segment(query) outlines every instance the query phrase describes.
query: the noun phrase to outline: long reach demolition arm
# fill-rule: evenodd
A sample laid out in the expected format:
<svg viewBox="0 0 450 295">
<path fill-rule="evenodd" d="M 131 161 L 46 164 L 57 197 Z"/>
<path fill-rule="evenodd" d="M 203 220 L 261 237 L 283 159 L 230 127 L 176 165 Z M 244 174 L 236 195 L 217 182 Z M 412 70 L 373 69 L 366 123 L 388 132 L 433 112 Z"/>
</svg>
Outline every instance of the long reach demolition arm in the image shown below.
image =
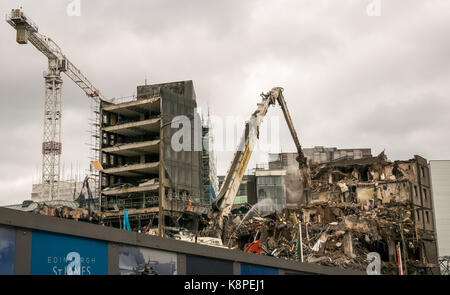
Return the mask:
<svg viewBox="0 0 450 295">
<path fill-rule="evenodd" d="M 216 199 L 213 203 L 213 210 L 211 218 L 210 228 L 217 236 L 221 237 L 223 233 L 224 222 L 230 213 L 245 171 L 252 152 L 259 137 L 259 129 L 270 105 L 274 105 L 277 100 L 281 107 L 286 121 L 298 152 L 297 160 L 299 164 L 299 169 L 303 171 L 306 167 L 307 163 L 304 155 L 296 132 L 291 119 L 283 94 L 283 88 L 279 87 L 275 87 L 266 94 L 261 93 L 262 101 L 257 106 L 256 111 L 251 115 L 250 120 L 245 123 L 245 130 L 237 150 L 234 155 L 231 165 L 226 175 L 222 186 Z"/>
</svg>

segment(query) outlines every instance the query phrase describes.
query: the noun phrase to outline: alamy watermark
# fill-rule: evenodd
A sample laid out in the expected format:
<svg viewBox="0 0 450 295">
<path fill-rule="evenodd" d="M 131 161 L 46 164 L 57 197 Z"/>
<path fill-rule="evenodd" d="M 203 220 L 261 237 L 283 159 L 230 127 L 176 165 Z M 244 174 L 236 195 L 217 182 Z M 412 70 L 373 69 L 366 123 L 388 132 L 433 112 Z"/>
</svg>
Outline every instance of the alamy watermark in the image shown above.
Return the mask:
<svg viewBox="0 0 450 295">
<path fill-rule="evenodd" d="M 379 253 L 375 252 L 371 252 L 367 254 L 367 259 L 365 260 L 369 261 L 369 263 L 366 269 L 366 273 L 369 275 L 381 275 L 381 258 Z"/>
<path fill-rule="evenodd" d="M 372 17 L 375 16 L 381 16 L 381 11 L 382 7 L 381 4 L 381 0 L 370 0 L 370 3 L 367 5 L 366 10 L 367 15 Z"/>
<path fill-rule="evenodd" d="M 163 124 L 163 134 L 168 127 L 172 129 L 170 142 L 172 150 L 176 152 L 183 151 L 192 151 L 213 150 L 218 152 L 241 151 L 245 150 L 245 143 L 242 139 L 246 132 L 250 135 L 246 138 L 253 139 L 251 148 L 253 151 L 270 152 L 277 152 L 280 148 L 280 118 L 276 116 L 267 118 L 259 124 L 256 121 L 256 117 L 251 117 L 248 121 L 244 117 L 236 116 L 209 116 L 210 128 L 208 133 L 202 134 L 202 124 L 198 115 L 193 118 L 182 115 L 176 116 L 169 122 Z M 198 113 L 197 109 L 194 109 L 194 113 Z"/>
<path fill-rule="evenodd" d="M 73 0 L 67 5 L 66 10 L 66 12 L 68 16 L 81 16 L 81 0 Z"/>
</svg>

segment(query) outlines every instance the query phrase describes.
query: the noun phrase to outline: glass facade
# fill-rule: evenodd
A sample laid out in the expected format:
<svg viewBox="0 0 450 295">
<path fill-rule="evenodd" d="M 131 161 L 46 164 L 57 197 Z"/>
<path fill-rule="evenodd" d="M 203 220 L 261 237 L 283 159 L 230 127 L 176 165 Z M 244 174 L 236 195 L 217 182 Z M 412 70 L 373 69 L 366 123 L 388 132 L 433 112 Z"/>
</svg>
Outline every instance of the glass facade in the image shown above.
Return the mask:
<svg viewBox="0 0 450 295">
<path fill-rule="evenodd" d="M 284 186 L 284 181 L 283 176 L 257 176 L 257 200 L 260 205 L 261 211 L 265 212 L 272 211 L 281 211 L 286 205 L 286 194 Z"/>
</svg>

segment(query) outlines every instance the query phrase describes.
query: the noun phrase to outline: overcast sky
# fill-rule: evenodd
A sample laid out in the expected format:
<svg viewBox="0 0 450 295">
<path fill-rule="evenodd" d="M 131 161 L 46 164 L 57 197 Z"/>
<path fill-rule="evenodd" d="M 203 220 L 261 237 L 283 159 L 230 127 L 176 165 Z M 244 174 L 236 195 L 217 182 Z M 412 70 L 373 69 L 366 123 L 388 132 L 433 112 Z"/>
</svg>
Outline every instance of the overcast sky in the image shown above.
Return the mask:
<svg viewBox="0 0 450 295">
<path fill-rule="evenodd" d="M 211 115 L 249 117 L 260 100 L 259 93 L 267 91 L 281 85 L 303 147 L 332 146 L 341 148 L 370 147 L 374 155 L 384 150 L 391 160 L 408 159 L 417 153 L 428 159 L 450 159 L 450 0 L 381 0 L 381 16 L 369 16 L 366 9 L 372 0 L 212 1 L 111 1 L 81 0 L 81 16 L 67 16 L 67 5 L 73 1 L 53 0 L 23 1 L 1 0 L 0 7 L 2 16 L 19 6 L 38 24 L 40 32 L 54 39 L 62 48 L 67 57 L 108 97 L 129 96 L 136 92 L 136 86 L 144 84 L 146 76 L 149 84 L 193 79 L 199 105 L 205 111 L 209 105 Z M 18 45 L 15 41 L 15 31 L 3 20 L 0 24 L 0 93 L 1 105 L 0 128 L 0 205 L 18 203 L 30 198 L 31 185 L 40 175 L 44 92 L 43 72 L 47 66 L 46 58 L 31 45 Z M 74 172 L 88 168 L 88 138 L 89 99 L 67 77 L 63 77 L 63 158 L 66 175 L 70 173 L 71 163 Z M 279 117 L 282 152 L 295 150 L 278 108 L 272 108 L 267 119 Z M 218 153 L 218 173 L 225 174 L 233 153 Z M 249 169 L 265 159 L 264 153 L 256 153 L 249 164 Z"/>
</svg>

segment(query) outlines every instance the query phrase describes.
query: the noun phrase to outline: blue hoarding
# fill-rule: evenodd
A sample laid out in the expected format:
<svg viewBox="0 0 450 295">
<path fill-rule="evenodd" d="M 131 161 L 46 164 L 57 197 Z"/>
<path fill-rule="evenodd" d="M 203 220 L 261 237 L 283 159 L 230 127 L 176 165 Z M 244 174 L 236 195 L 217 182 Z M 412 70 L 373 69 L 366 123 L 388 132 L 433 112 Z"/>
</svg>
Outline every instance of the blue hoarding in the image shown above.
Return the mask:
<svg viewBox="0 0 450 295">
<path fill-rule="evenodd" d="M 33 231 L 32 236 L 31 271 L 31 275 L 107 275 L 108 250 L 107 243 L 90 239 L 57 234 L 40 231 Z"/>
<path fill-rule="evenodd" d="M 0 275 L 12 275 L 14 271 L 14 262 L 15 240 L 15 229 L 0 226 Z"/>
<path fill-rule="evenodd" d="M 241 275 L 278 275 L 278 269 L 267 267 L 255 265 L 241 263 Z"/>
</svg>

